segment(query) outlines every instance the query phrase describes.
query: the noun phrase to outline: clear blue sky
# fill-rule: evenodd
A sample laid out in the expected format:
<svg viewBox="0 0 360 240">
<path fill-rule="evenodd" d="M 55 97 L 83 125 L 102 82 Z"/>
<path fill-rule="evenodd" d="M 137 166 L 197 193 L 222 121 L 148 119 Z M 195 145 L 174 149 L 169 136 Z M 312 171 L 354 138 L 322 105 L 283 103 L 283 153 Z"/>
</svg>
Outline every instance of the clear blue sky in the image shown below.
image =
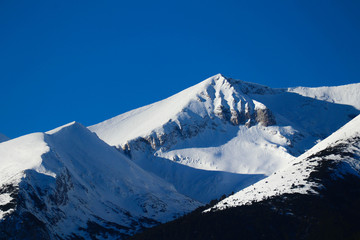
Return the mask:
<svg viewBox="0 0 360 240">
<path fill-rule="evenodd" d="M 0 1 L 0 77 L 1 83 L 0 106 L 0 131 L 11 138 L 37 131 L 46 131 L 74 120 L 86 125 L 91 125 L 124 112 L 165 98 L 218 73 L 222 73 L 226 76 L 275 87 L 335 85 L 360 82 L 360 1 L 332 1 L 292 0 L 274 1 L 207 0 L 157 1 L 39 1 L 18 0 L 14 1 Z"/>
</svg>

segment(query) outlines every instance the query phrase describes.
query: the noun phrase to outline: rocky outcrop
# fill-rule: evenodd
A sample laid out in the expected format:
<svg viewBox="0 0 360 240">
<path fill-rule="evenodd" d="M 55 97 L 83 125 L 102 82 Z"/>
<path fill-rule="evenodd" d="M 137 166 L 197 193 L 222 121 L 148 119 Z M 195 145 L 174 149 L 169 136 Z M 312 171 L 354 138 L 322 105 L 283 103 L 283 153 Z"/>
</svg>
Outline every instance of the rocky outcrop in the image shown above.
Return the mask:
<svg viewBox="0 0 360 240">
<path fill-rule="evenodd" d="M 210 127 L 210 119 L 209 118 L 205 119 L 204 118 L 202 123 L 192 125 L 188 124 L 184 124 L 182 125 L 179 121 L 175 122 L 171 121 L 162 128 L 154 131 L 147 136 L 143 137 L 139 137 L 133 140 L 129 141 L 119 148 L 127 155 L 131 156 L 131 150 L 144 151 L 151 151 L 161 149 L 166 150 L 177 143 L 179 140 L 183 140 L 197 135 L 203 131 L 206 127 Z"/>
<path fill-rule="evenodd" d="M 272 113 L 268 108 L 264 108 L 266 109 L 257 109 L 256 112 L 255 121 L 260 124 L 264 126 L 269 126 L 276 125 L 276 121 L 275 118 Z"/>
</svg>

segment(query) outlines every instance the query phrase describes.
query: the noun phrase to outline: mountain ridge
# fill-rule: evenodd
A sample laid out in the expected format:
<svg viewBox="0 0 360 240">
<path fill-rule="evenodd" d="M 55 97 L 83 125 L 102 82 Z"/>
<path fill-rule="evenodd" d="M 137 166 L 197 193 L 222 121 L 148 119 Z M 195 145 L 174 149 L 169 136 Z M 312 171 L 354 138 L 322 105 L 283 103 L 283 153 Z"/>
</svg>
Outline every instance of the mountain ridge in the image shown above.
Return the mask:
<svg viewBox="0 0 360 240">
<path fill-rule="evenodd" d="M 31 228 L 38 232 L 35 236 L 46 239 L 77 237 L 103 237 L 126 236 L 146 227 L 166 221 L 190 211 L 201 204 L 178 193 L 171 185 L 159 178 L 143 170 L 116 150 L 101 140 L 93 133 L 79 123 L 73 122 L 45 133 L 35 133 L 0 144 L 1 167 L 0 171 L 1 181 L 0 203 L 1 217 L 0 228 L 2 235 L 6 234 L 11 238 L 23 238 L 23 234 Z M 99 231 L 94 231 L 93 227 L 97 227 Z M 9 152 L 17 155 L 8 156 Z M 11 178 L 5 178 L 9 174 Z M 34 223 L 24 221 L 25 219 Z"/>
<path fill-rule="evenodd" d="M 353 83 L 355 84 L 350 84 L 333 87 L 329 86 L 317 87 L 312 88 L 302 87 L 288 88 L 288 91 L 297 93 L 301 95 L 317 99 L 331 102 L 336 103 L 349 105 L 353 106 L 358 109 L 360 109 L 360 104 L 358 100 L 360 98 L 360 94 L 358 90 L 360 89 L 360 83 Z M 347 94 L 342 94 L 342 92 L 347 92 Z"/>
</svg>

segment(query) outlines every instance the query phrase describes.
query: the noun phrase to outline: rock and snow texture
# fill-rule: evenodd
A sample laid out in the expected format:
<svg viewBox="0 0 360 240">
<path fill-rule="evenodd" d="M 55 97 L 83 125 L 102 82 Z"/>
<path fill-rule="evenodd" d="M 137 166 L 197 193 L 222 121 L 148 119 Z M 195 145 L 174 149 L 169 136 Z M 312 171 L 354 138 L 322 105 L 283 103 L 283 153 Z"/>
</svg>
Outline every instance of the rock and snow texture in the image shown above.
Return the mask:
<svg viewBox="0 0 360 240">
<path fill-rule="evenodd" d="M 132 159 L 140 165 L 151 155 L 203 170 L 222 171 L 244 174 L 262 174 L 269 175 L 275 171 L 286 166 L 287 162 L 313 146 L 315 142 L 326 137 L 357 115 L 360 111 L 351 106 L 337 104 L 302 96 L 284 89 L 273 89 L 260 85 L 227 78 L 219 74 L 162 101 L 125 113 L 103 122 L 89 127 L 90 130 L 96 132 L 101 139 L 131 155 Z M 149 169 L 156 174 L 157 170 Z"/>
<path fill-rule="evenodd" d="M 275 124 L 271 114 L 264 105 L 248 98 L 241 90 L 249 91 L 249 86 L 253 89 L 261 91 L 272 91 L 269 89 L 258 85 L 247 83 L 250 85 L 234 85 L 220 74 L 218 74 L 169 98 L 155 103 L 126 113 L 100 123 L 89 127 L 90 130 L 96 132 L 98 136 L 111 145 L 118 146 L 123 145 L 129 141 L 141 137 L 151 136 L 153 134 L 157 135 L 159 142 L 154 141 L 152 146 L 161 145 L 165 139 L 161 137 L 174 127 L 184 135 L 188 134 L 190 136 L 196 134 L 198 129 L 191 129 L 187 124 L 196 122 L 199 128 L 206 124 L 205 120 L 212 119 L 216 117 L 225 121 L 231 122 L 235 125 L 242 123 L 259 122 L 265 126 Z M 236 86 L 240 88 L 235 89 Z"/>
<path fill-rule="evenodd" d="M 351 88 L 315 91 L 311 90 L 277 89 L 227 78 L 218 74 L 165 100 L 131 111 L 90 127 L 91 132 L 80 124 L 72 123 L 46 133 L 36 133 L 0 143 L 0 231 L 20 238 L 34 232 L 38 239 L 71 238 L 89 238 L 124 237 L 146 227 L 172 219 L 224 194 L 243 189 L 269 175 L 269 179 L 258 182 L 261 191 L 253 192 L 247 196 L 252 201 L 293 187 L 293 183 L 300 187 L 295 190 L 303 193 L 314 190 L 312 185 L 306 180 L 310 170 L 317 165 L 316 161 L 307 161 L 294 165 L 295 157 L 314 145 L 316 141 L 324 139 L 359 113 L 357 94 L 351 99 Z M 291 172 L 282 170 L 288 166 Z M 343 105 L 345 102 L 354 106 Z M 278 186 L 280 181 L 284 186 Z"/>
<path fill-rule="evenodd" d="M 93 131 L 106 142 L 115 146 L 130 156 L 133 161 L 146 170 L 155 174 L 174 185 L 179 192 L 204 203 L 221 196 L 241 189 L 263 178 L 277 169 L 282 167 L 292 157 L 285 148 L 291 143 L 282 134 L 292 135 L 294 130 L 287 127 L 280 128 L 272 125 L 276 123 L 271 111 L 263 104 L 248 97 L 247 93 L 273 93 L 272 89 L 260 85 L 242 82 L 226 78 L 219 74 L 162 101 L 123 114 L 88 128 Z"/>
<path fill-rule="evenodd" d="M 292 92 L 299 94 L 303 96 L 309 97 L 325 101 L 341 104 L 351 105 L 360 110 L 360 83 L 356 83 L 354 84 L 350 84 L 341 86 L 331 87 L 323 87 L 311 88 L 303 87 L 289 88 L 287 91 Z"/>
<path fill-rule="evenodd" d="M 335 179 L 349 173 L 360 177 L 360 115 L 359 115 L 340 129 L 293 161 L 289 163 L 289 166 L 274 173 L 270 176 L 236 193 L 220 202 L 212 208 L 205 211 L 215 210 L 219 210 L 251 203 L 263 200 L 273 196 L 289 193 L 312 194 L 317 194 L 317 189 L 322 188 L 321 183 L 321 179 L 311 179 L 310 174 L 315 171 L 316 167 L 323 162 L 330 161 L 343 164 L 338 164 L 336 169 L 331 169 L 333 175 L 333 179 Z"/>
<path fill-rule="evenodd" d="M 47 239 L 77 237 L 92 238 L 118 237 L 134 233 L 144 227 L 148 227 L 160 222 L 168 221 L 198 207 L 199 203 L 178 193 L 173 186 L 161 179 L 143 170 L 114 148 L 105 143 L 94 134 L 80 124 L 75 122 L 45 133 L 35 133 L 11 140 L 0 144 L 0 231 L 20 239 L 28 230 L 35 229 L 38 237 Z"/>
<path fill-rule="evenodd" d="M 0 143 L 6 141 L 10 139 L 5 135 L 1 133 L 0 134 Z"/>
</svg>

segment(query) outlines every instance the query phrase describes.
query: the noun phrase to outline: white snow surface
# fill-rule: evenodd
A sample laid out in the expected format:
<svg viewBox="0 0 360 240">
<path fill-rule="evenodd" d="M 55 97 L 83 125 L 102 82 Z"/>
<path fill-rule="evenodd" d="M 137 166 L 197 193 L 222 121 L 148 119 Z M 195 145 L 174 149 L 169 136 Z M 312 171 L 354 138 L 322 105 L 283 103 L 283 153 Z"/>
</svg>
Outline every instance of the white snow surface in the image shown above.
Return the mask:
<svg viewBox="0 0 360 240">
<path fill-rule="evenodd" d="M 294 157 L 287 152 L 286 148 L 288 141 L 280 132 L 285 130 L 275 126 L 267 127 L 259 125 L 248 128 L 245 126 L 237 126 L 227 125 L 225 132 L 211 131 L 203 132 L 200 136 L 196 136 L 186 141 L 186 143 L 175 145 L 172 150 L 167 151 L 157 150 L 156 156 L 172 160 L 191 167 L 207 170 L 217 170 L 245 174 L 263 174 L 268 175 L 285 166 L 288 161 Z M 224 139 L 223 142 L 218 141 L 218 144 L 215 139 Z M 208 141 L 213 139 L 216 141 Z"/>
<path fill-rule="evenodd" d="M 46 223 L 54 233 L 60 233 L 64 237 L 74 232 L 86 238 L 86 233 L 77 232 L 79 227 L 85 228 L 88 220 L 95 221 L 99 218 L 131 228 L 127 233 L 138 230 L 133 223 L 144 217 L 161 222 L 165 222 L 194 209 L 201 204 L 178 193 L 173 186 L 156 176 L 145 171 L 115 149 L 101 140 L 93 133 L 78 123 L 74 122 L 45 133 L 36 133 L 17 138 L 0 144 L 0 186 L 12 185 L 18 187 L 20 193 L 25 195 L 27 210 L 31 212 L 40 220 Z M 32 194 L 40 194 L 39 198 L 43 200 L 48 211 L 40 211 L 33 203 Z M 8 193 L 2 193 L 0 197 L 0 204 L 4 205 L 13 199 Z M 22 188 L 28 185 L 33 187 L 29 189 L 42 189 L 32 193 Z M 5 217 L 15 209 L 4 212 L 0 211 L 0 219 Z M 49 218 L 56 222 L 48 223 Z M 54 213 L 51 209 L 57 209 Z"/>
<path fill-rule="evenodd" d="M 18 183 L 22 176 L 22 172 L 27 169 L 36 169 L 40 172 L 42 168 L 41 166 L 42 162 L 41 155 L 49 151 L 49 147 L 44 141 L 44 134 L 40 133 L 34 133 L 17 138 L 0 144 L 0 184 L 5 182 L 7 183 L 11 182 Z"/>
<path fill-rule="evenodd" d="M 321 100 L 335 103 L 351 105 L 360 110 L 360 83 L 350 84 L 341 86 L 331 87 L 326 86 L 324 87 L 319 87 L 313 88 L 303 87 L 289 88 L 288 91 L 293 92 L 299 94 L 303 96 L 309 97 Z"/>
<path fill-rule="evenodd" d="M 0 144 L 0 187 L 9 184 L 18 186 L 25 173 L 23 172 L 27 169 L 35 169 L 40 172 L 46 172 L 42 166 L 42 160 L 41 155 L 49 151 L 49 147 L 47 145 L 44 141 L 44 134 L 40 133 L 34 133 L 17 138 Z M 8 193 L 0 194 L 0 199 L 1 205 L 5 205 L 13 199 Z M 0 220 L 7 214 L 12 212 L 15 209 L 10 209 L 6 211 L 0 210 Z"/>
<path fill-rule="evenodd" d="M 313 187 L 315 187 L 317 183 L 306 181 L 312 171 L 319 163 L 318 161 L 307 161 L 308 157 L 321 151 L 332 145 L 334 145 L 360 135 L 360 115 L 359 115 L 340 129 L 294 160 L 290 162 L 288 166 L 274 173 L 270 176 L 246 188 L 223 200 L 210 209 L 205 210 L 206 213 L 212 210 L 222 210 L 230 207 L 234 207 L 246 204 L 249 204 L 254 201 L 257 202 L 272 196 L 288 193 L 299 193 L 301 194 L 316 193 Z M 358 173 L 360 170 L 360 165 L 357 160 L 356 163 L 352 162 L 349 165 L 355 167 Z M 346 161 L 346 159 L 337 159 L 339 160 Z"/>
<path fill-rule="evenodd" d="M 242 189 L 266 177 L 264 174 L 240 174 L 221 171 L 211 171 L 194 168 L 163 158 L 157 157 L 151 157 L 151 154 L 148 155 L 137 152 L 134 160 L 139 166 L 173 184 L 177 191 L 189 197 L 205 204 L 209 203 L 211 200 L 220 198 L 223 194 L 227 195 L 231 193 Z"/>
</svg>

